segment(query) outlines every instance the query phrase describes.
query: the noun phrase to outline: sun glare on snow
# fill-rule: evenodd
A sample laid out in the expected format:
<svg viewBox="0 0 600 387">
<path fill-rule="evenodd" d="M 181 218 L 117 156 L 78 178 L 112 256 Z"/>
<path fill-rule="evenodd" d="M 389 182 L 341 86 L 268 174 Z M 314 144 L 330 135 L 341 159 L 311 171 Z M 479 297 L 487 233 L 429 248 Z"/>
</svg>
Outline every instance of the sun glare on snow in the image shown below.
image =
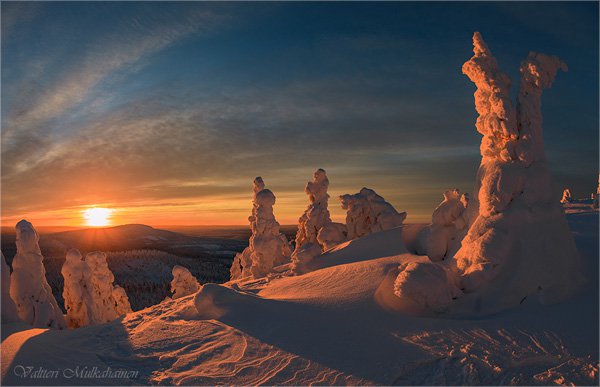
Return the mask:
<svg viewBox="0 0 600 387">
<path fill-rule="evenodd" d="M 112 209 L 102 208 L 89 208 L 83 212 L 83 216 L 88 226 L 105 226 L 109 225 L 110 221 L 110 217 L 113 211 Z"/>
</svg>

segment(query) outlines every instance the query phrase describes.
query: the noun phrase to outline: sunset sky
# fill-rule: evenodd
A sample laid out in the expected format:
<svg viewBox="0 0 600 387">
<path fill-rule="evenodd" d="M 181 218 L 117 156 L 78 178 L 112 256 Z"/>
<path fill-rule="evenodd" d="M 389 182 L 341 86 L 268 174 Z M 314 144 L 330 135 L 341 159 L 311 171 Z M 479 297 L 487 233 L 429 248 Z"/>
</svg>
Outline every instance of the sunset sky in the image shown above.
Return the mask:
<svg viewBox="0 0 600 387">
<path fill-rule="evenodd" d="M 520 61 L 532 50 L 560 56 L 570 67 L 543 96 L 544 129 L 548 156 L 557 191 L 569 186 L 575 197 L 587 197 L 596 189 L 598 168 L 598 3 L 472 3 L 192 3 L 99 3 L 14 3 L 2 1 L 2 179 L 2 225 L 12 225 L 24 217 L 38 225 L 84 225 L 83 212 L 94 206 L 112 209 L 112 224 L 143 223 L 152 225 L 247 224 L 254 176 L 261 176 L 277 197 L 275 212 L 280 224 L 294 224 L 308 203 L 303 188 L 315 168 L 326 168 L 330 181 L 330 210 L 337 221 L 344 217 L 337 195 L 358 192 L 363 185 L 376 190 L 400 211 L 408 211 L 407 223 L 427 221 L 445 189 L 472 190 L 479 159 L 480 135 L 475 131 L 474 86 L 461 72 L 461 65 L 472 56 L 472 33 L 480 31 L 504 70 L 512 77 L 514 95 L 518 88 Z"/>
</svg>

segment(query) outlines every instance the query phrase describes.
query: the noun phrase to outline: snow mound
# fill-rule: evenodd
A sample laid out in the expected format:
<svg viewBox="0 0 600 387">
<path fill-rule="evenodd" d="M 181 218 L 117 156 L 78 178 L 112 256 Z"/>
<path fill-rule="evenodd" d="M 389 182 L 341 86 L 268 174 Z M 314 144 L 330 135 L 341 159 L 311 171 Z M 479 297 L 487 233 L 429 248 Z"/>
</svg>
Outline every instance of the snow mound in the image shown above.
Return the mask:
<svg viewBox="0 0 600 387">
<path fill-rule="evenodd" d="M 32 224 L 25 220 L 21 220 L 16 226 L 16 238 L 17 252 L 12 262 L 13 271 L 10 283 L 10 296 L 16 305 L 19 318 L 33 327 L 62 329 L 66 328 L 66 323 L 63 315 L 53 295 L 50 287 L 46 279 L 46 274 L 43 262 L 43 258 L 39 246 L 39 236 Z"/>
<path fill-rule="evenodd" d="M 305 260 L 302 265 L 297 266 L 296 273 L 300 274 L 332 266 L 379 258 L 399 255 L 409 253 L 403 242 L 403 226 L 371 234 L 342 243 L 318 255 L 313 255 L 317 253 L 314 247 L 312 252 L 308 251 L 307 256 L 313 258 Z"/>
<path fill-rule="evenodd" d="M 353 239 L 376 232 L 390 229 L 402 225 L 407 215 L 406 212 L 398 213 L 395 208 L 382 197 L 378 195 L 375 191 L 365 187 L 361 189 L 359 193 L 355 194 L 340 195 L 341 207 L 347 211 L 346 222 L 348 239 Z"/>
<path fill-rule="evenodd" d="M 291 247 L 284 234 L 280 232 L 280 226 L 273 213 L 273 206 L 276 200 L 275 196 L 270 190 L 265 188 L 264 180 L 258 176 L 253 183 L 253 207 L 252 214 L 249 218 L 252 234 L 249 240 L 249 246 L 241 253 L 236 254 L 231 267 L 231 280 L 248 277 L 257 278 L 264 277 L 271 272 L 273 267 L 289 262 L 291 253 Z"/>
<path fill-rule="evenodd" d="M 201 286 L 196 279 L 189 271 L 188 269 L 182 266 L 176 265 L 172 268 L 173 279 L 170 285 L 171 287 L 171 291 L 173 294 L 172 298 L 175 299 L 187 296 L 188 295 L 196 293 L 200 288 Z"/>
<path fill-rule="evenodd" d="M 416 311 L 429 310 L 435 313 L 441 313 L 446 311 L 449 307 L 451 303 L 460 293 L 460 291 L 453 282 L 452 273 L 442 265 L 433 263 L 427 260 L 422 261 L 405 263 L 399 267 L 399 273 L 394 284 L 394 294 L 401 299 L 415 303 L 412 306 Z"/>
</svg>

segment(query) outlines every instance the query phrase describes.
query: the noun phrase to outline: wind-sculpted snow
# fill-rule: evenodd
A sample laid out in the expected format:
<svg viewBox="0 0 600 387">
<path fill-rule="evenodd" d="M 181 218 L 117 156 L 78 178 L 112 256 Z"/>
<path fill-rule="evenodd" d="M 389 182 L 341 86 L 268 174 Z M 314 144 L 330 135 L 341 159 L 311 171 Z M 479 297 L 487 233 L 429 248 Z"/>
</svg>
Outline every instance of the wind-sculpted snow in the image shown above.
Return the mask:
<svg viewBox="0 0 600 387">
<path fill-rule="evenodd" d="M 12 262 L 13 273 L 11 274 L 10 289 L 10 295 L 17 308 L 19 318 L 33 327 L 64 329 L 66 325 L 63 314 L 54 297 L 46 279 L 46 274 L 43 263 L 43 258 L 38 244 L 39 236 L 32 224 L 25 220 L 21 220 L 16 226 L 16 238 L 17 252 Z"/>
<path fill-rule="evenodd" d="M 273 207 L 275 203 L 275 196 L 270 190 L 265 188 L 265 184 L 261 177 L 257 177 L 253 183 L 253 207 L 252 214 L 249 218 L 252 234 L 249 240 L 249 246 L 241 253 L 236 254 L 231 269 L 231 279 L 237 279 L 247 277 L 260 278 L 270 273 L 273 267 L 289 262 L 291 253 L 291 247 L 285 235 L 280 232 L 280 226 L 273 213 Z"/>
<path fill-rule="evenodd" d="M 201 286 L 196 279 L 190 272 L 187 268 L 183 267 L 184 266 L 175 265 L 172 270 L 173 279 L 170 285 L 173 299 L 180 298 L 195 293 L 199 290 Z"/>
<path fill-rule="evenodd" d="M 503 73 L 479 33 L 473 36 L 474 56 L 463 65 L 463 72 L 476 84 L 475 103 L 479 116 L 475 127 L 483 136 L 480 150 L 482 158 L 476 180 L 474 194 L 467 207 L 468 230 L 453 258 L 443 266 L 452 270 L 455 276 L 453 280 L 464 293 L 455 301 L 448 303 L 447 307 L 467 313 L 491 313 L 518 305 L 528 296 L 538 297 L 544 303 L 558 302 L 574 294 L 582 282 L 579 259 L 572 236 L 568 228 L 559 200 L 553 196 L 552 184 L 544 152 L 541 119 L 541 91 L 551 85 L 558 70 L 567 68 L 558 58 L 532 52 L 521 65 L 521 80 L 516 112 L 509 99 L 510 79 Z M 445 235 L 433 239 L 443 245 L 439 248 L 432 243 L 428 244 L 433 260 L 439 259 L 447 243 Z"/>
<path fill-rule="evenodd" d="M 535 334 L 530 334 L 523 330 L 499 329 L 495 331 L 478 328 L 469 330 L 459 329 L 434 332 L 423 332 L 400 339 L 418 346 L 435 357 L 432 360 L 413 364 L 405 370 L 405 375 L 395 380 L 394 385 L 414 384 L 425 385 L 596 385 L 598 381 L 598 364 L 590 357 L 578 357 L 571 354 L 559 336 L 555 332 L 546 331 Z"/>
<path fill-rule="evenodd" d="M 358 194 L 348 194 L 340 196 L 341 205 L 343 209 L 347 210 L 346 222 L 348 239 L 354 239 L 372 233 L 387 230 L 402 225 L 406 217 L 406 212 L 398 213 L 395 208 L 382 197 L 378 195 L 375 191 L 368 188 L 362 188 Z"/>
</svg>

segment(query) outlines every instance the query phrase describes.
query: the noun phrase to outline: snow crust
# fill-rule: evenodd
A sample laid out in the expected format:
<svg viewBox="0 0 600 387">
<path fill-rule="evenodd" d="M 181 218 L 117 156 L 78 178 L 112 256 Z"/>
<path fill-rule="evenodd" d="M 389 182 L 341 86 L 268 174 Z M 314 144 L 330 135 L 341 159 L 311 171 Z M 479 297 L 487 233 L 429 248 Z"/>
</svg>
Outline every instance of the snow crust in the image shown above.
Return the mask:
<svg viewBox="0 0 600 387">
<path fill-rule="evenodd" d="M 184 297 L 188 295 L 196 293 L 200 288 L 201 286 L 196 279 L 190 272 L 187 268 L 179 265 L 175 265 L 172 270 L 173 279 L 170 285 L 173 299 Z"/>
<path fill-rule="evenodd" d="M 241 253 L 236 254 L 231 269 L 231 279 L 238 279 L 248 277 L 258 278 L 263 277 L 270 273 L 274 266 L 284 264 L 290 261 L 291 247 L 285 235 L 280 232 L 280 225 L 276 220 L 272 209 L 276 200 L 275 196 L 270 190 L 265 188 L 264 180 L 258 176 L 253 183 L 253 207 L 252 214 L 249 218 L 252 234 L 249 240 L 249 246 Z"/>
<path fill-rule="evenodd" d="M 61 310 L 58 306 L 45 276 L 45 269 L 43 263 L 43 258 L 38 244 L 39 236 L 32 224 L 25 220 L 21 220 L 16 226 L 16 239 L 17 251 L 12 263 L 13 270 L 10 283 L 10 296 L 16 305 L 19 318 L 33 327 L 62 329 L 66 328 L 66 323 Z"/>
<path fill-rule="evenodd" d="M 355 194 L 346 194 L 340 196 L 341 205 L 343 209 L 347 210 L 346 223 L 348 240 L 353 239 L 376 232 L 387 230 L 402 225 L 407 216 L 406 212 L 398 213 L 394 207 L 373 190 L 365 187 Z"/>
</svg>

